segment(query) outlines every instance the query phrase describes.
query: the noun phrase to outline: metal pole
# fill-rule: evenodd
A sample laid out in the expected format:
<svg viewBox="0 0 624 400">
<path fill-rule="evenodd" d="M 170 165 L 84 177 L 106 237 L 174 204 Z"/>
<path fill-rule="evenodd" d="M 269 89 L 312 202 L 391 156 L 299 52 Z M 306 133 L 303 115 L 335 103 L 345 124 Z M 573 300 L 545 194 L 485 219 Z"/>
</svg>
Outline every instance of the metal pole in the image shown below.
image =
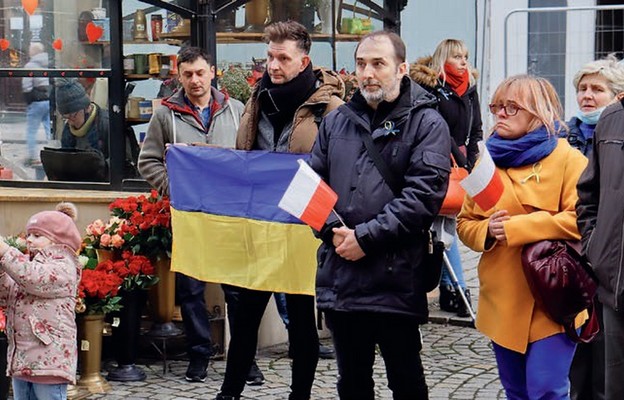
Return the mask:
<svg viewBox="0 0 624 400">
<path fill-rule="evenodd" d="M 464 292 L 459 285 L 458 279 L 446 254 L 446 252 L 443 252 L 443 257 L 445 265 L 451 277 L 453 283 L 460 295 L 468 311 L 473 322 L 476 320 L 475 314 L 471 306 L 466 297 Z"/>
</svg>

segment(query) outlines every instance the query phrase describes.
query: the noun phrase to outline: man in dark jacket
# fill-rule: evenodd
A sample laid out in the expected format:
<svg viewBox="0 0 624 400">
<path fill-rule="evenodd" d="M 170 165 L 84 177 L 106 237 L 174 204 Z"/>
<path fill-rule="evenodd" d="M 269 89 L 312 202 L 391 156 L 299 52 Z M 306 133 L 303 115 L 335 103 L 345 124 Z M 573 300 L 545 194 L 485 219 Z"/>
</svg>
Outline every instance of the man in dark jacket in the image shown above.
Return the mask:
<svg viewBox="0 0 624 400">
<path fill-rule="evenodd" d="M 356 50 L 356 73 L 359 89 L 350 101 L 324 119 L 312 153 L 311 165 L 339 195 L 335 209 L 344 221 L 345 226 L 335 217 L 330 217 L 320 233 L 323 243 L 320 248 L 316 287 L 317 307 L 324 312 L 333 338 L 339 370 L 338 391 L 340 399 L 374 400 L 372 370 L 375 354 L 375 345 L 379 346 L 386 365 L 389 384 L 394 399 L 427 399 L 428 391 L 420 358 L 421 342 L 419 325 L 427 322 L 428 312 L 424 278 L 429 266 L 424 261 L 428 248 L 428 230 L 442 203 L 447 187 L 450 168 L 450 137 L 447 124 L 433 107 L 436 99 L 406 76 L 405 45 L 396 34 L 388 32 L 374 32 L 362 38 Z M 364 135 L 370 135 L 374 146 L 380 155 L 381 162 L 374 162 L 370 152 L 363 146 Z M 390 173 L 379 171 L 382 162 Z"/>
<path fill-rule="evenodd" d="M 624 209 L 621 204 L 624 187 L 624 158 L 621 153 L 624 143 L 624 102 L 620 96 L 620 101 L 607 107 L 601 115 L 593 135 L 592 150 L 587 167 L 579 179 L 577 186 L 579 198 L 576 208 L 578 217 L 577 222 L 582 239 L 584 253 L 592 265 L 599 282 L 598 297 L 603 306 L 604 339 L 605 343 L 605 399 L 624 399 L 624 318 L 624 261 L 622 257 Z"/>
</svg>

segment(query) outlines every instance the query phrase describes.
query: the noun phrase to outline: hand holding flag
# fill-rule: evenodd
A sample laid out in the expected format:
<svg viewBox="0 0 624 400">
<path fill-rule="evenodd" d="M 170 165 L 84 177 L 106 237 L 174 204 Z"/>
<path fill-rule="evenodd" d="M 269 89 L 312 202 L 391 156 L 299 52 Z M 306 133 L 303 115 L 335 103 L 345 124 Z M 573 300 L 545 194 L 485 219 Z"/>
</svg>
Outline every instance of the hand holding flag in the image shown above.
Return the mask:
<svg viewBox="0 0 624 400">
<path fill-rule="evenodd" d="M 278 205 L 278 207 L 294 216 L 318 231 L 321 230 L 338 199 L 337 195 L 320 177 L 308 164 L 301 159 L 298 159 L 299 167 L 291 182 L 285 192 Z M 336 214 L 339 220 L 344 224 L 340 217 Z"/>
<path fill-rule="evenodd" d="M 504 189 L 502 181 L 497 171 L 492 158 L 483 142 L 478 143 L 481 156 L 480 161 L 474 168 L 472 172 L 464 179 L 460 183 L 467 193 L 482 210 L 486 211 L 494 207 L 502 195 Z"/>
</svg>

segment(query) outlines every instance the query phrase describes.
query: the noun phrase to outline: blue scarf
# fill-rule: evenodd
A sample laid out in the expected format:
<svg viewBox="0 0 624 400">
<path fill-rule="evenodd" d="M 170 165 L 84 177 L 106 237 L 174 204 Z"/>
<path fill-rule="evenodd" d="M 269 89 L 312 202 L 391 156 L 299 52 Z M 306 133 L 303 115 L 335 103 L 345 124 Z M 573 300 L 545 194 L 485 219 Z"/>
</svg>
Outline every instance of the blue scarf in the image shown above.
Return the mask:
<svg viewBox="0 0 624 400">
<path fill-rule="evenodd" d="M 541 126 L 535 130 L 530 132 L 519 138 L 515 139 L 503 139 L 495 131 L 486 142 L 487 149 L 490 153 L 495 164 L 500 168 L 517 167 L 533 164 L 541 160 L 550 154 L 557 146 L 557 134 L 549 134 L 545 126 Z M 555 124 L 555 130 L 559 131 L 559 125 Z"/>
</svg>

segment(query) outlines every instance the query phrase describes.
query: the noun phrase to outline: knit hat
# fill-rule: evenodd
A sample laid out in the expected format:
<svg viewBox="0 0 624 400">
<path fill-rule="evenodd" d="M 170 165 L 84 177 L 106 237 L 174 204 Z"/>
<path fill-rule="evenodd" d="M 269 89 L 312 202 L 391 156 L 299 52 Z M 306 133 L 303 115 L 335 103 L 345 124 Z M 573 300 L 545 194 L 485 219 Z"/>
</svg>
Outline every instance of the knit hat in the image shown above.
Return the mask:
<svg viewBox="0 0 624 400">
<path fill-rule="evenodd" d="M 76 79 L 58 78 L 55 80 L 56 90 L 56 101 L 57 109 L 61 115 L 70 114 L 85 109 L 90 105 L 91 101 L 82 85 Z"/>
<path fill-rule="evenodd" d="M 77 227 L 74 221 L 77 216 L 77 210 L 74 204 L 66 202 L 61 202 L 56 207 L 56 211 L 42 211 L 32 216 L 29 220 L 26 227 L 27 233 L 37 233 L 46 237 L 56 244 L 62 244 L 66 245 L 77 252 L 81 244 L 81 236 Z"/>
</svg>

